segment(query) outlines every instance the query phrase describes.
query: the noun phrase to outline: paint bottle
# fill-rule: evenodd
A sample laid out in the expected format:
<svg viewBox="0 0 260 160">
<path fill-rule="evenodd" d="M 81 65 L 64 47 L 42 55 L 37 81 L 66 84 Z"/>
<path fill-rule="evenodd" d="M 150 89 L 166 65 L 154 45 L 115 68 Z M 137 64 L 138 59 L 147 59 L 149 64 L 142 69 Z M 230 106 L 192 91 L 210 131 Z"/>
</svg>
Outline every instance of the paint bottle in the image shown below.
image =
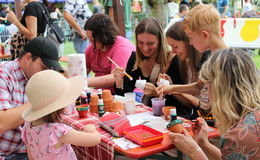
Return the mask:
<svg viewBox="0 0 260 160">
<path fill-rule="evenodd" d="M 104 110 L 104 106 L 103 99 L 99 99 L 98 102 L 98 111 L 99 117 L 102 117 L 104 115 L 105 111 Z"/>
</svg>

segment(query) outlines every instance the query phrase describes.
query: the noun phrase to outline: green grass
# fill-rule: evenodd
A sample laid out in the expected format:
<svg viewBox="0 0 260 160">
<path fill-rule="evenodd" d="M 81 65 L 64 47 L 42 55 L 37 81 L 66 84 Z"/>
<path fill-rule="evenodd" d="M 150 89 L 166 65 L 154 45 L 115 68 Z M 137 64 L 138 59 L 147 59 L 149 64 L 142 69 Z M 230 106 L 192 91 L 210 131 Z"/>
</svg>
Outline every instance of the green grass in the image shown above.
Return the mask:
<svg viewBox="0 0 260 160">
<path fill-rule="evenodd" d="M 75 53 L 74 46 L 73 48 L 73 43 L 71 42 L 66 42 L 65 45 L 64 50 L 64 54 L 62 55 L 67 56 L 69 54 Z M 253 59 L 258 69 L 260 69 L 260 55 L 258 55 L 259 48 L 258 50 L 257 48 L 254 52 L 255 56 L 254 54 Z M 63 62 L 60 62 L 63 67 L 67 67 L 67 63 Z M 135 44 L 134 38 L 135 39 L 134 37 L 132 40 L 133 45 L 134 44 Z"/>
<path fill-rule="evenodd" d="M 260 69 L 260 55 L 258 55 L 258 53 L 260 50 L 258 49 L 254 51 L 255 55 L 253 58 L 254 61 L 258 69 Z"/>
<path fill-rule="evenodd" d="M 66 42 L 64 46 L 64 51 L 63 56 L 67 56 L 69 54 L 76 53 L 74 49 L 73 44 L 72 42 Z M 61 62 L 59 63 L 63 66 L 61 67 L 67 68 L 67 62 Z"/>
<path fill-rule="evenodd" d="M 74 49 L 73 44 L 72 42 L 67 42 L 65 43 L 64 52 L 64 56 L 68 56 L 67 55 L 72 53 L 76 53 Z"/>
</svg>

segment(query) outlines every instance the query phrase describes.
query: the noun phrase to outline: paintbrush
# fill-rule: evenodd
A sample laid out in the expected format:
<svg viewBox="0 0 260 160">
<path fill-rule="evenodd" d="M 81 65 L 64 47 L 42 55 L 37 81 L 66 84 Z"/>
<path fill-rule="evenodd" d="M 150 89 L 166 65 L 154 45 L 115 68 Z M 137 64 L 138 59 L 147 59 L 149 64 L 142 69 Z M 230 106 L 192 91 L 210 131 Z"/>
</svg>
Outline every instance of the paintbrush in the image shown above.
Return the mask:
<svg viewBox="0 0 260 160">
<path fill-rule="evenodd" d="M 112 58 L 107 57 L 116 67 L 121 67 L 116 63 L 111 59 Z M 133 80 L 132 76 L 131 76 L 127 73 L 124 71 L 124 74 L 132 81 Z"/>
</svg>

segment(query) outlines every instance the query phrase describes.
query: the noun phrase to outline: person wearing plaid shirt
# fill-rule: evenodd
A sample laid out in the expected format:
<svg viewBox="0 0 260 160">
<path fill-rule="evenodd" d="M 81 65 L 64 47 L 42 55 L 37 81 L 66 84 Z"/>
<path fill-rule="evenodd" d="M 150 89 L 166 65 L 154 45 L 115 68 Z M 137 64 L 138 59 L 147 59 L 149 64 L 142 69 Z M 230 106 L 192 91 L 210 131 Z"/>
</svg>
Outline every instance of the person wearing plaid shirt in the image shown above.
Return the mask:
<svg viewBox="0 0 260 160">
<path fill-rule="evenodd" d="M 50 40 L 44 37 L 37 37 L 30 41 L 24 48 L 24 52 L 19 57 L 13 61 L 9 61 L 1 63 L 0 68 L 0 160 L 9 160 L 13 159 L 18 160 L 27 160 L 26 147 L 22 141 L 21 136 L 21 129 L 24 122 L 20 114 L 30 105 L 27 101 L 28 101 L 25 91 L 25 87 L 29 78 L 34 74 L 38 72 L 49 68 L 58 71 L 63 72 L 63 68 L 59 65 L 58 51 L 56 45 Z"/>
</svg>

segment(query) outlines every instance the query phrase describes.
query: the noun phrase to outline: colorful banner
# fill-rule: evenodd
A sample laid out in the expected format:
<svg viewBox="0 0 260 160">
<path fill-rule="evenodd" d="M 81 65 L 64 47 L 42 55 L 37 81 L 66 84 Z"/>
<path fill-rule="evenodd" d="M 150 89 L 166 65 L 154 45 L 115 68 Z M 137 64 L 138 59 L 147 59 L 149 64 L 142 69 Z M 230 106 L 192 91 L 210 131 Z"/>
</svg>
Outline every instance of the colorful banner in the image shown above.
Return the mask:
<svg viewBox="0 0 260 160">
<path fill-rule="evenodd" d="M 221 35 L 223 38 L 226 44 L 231 47 L 246 48 L 260 48 L 260 18 L 240 18 L 232 19 L 234 18 L 230 18 L 226 19 L 222 19 L 221 22 L 221 28 L 220 26 L 221 31 Z"/>
<path fill-rule="evenodd" d="M 244 48 L 260 48 L 260 18 L 229 18 L 225 19 L 221 19 L 220 28 L 221 35 L 223 38 L 225 42 L 229 47 Z M 180 20 L 175 18 L 171 20 L 169 24 L 168 23 L 164 31 L 166 32 L 171 25 Z"/>
</svg>

